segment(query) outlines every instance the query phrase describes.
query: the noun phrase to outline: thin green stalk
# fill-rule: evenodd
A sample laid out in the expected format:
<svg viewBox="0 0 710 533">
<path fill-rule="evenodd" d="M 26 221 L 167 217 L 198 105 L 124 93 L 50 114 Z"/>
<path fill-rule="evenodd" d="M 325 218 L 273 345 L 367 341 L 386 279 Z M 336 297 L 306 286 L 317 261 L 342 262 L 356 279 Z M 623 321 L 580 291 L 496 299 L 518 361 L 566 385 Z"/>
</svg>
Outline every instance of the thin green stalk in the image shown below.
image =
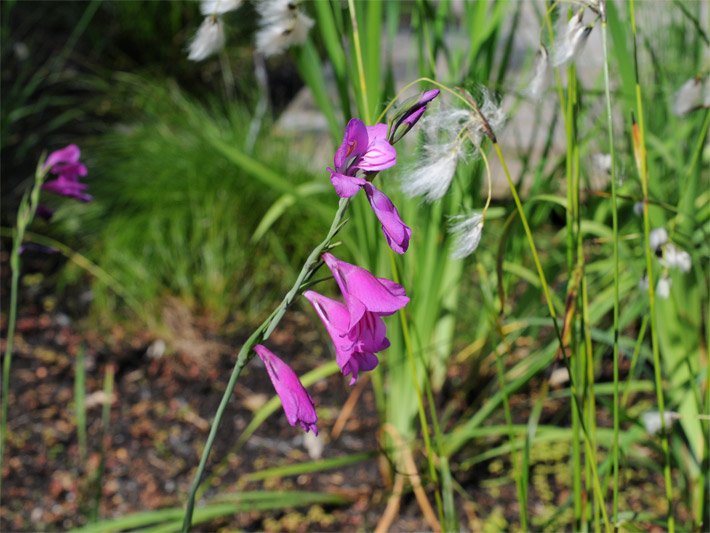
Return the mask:
<svg viewBox="0 0 710 533">
<path fill-rule="evenodd" d="M 644 115 L 638 71 L 637 36 L 634 0 L 630 0 L 629 9 L 633 38 L 633 43 L 636 85 L 635 86 L 636 108 L 638 119 L 638 146 L 640 174 L 643 196 L 644 247 L 645 249 L 649 299 L 649 310 L 651 317 L 651 339 L 654 368 L 654 376 L 657 400 L 661 425 L 661 445 L 664 456 L 664 476 L 665 490 L 668 508 L 667 526 L 670 533 L 675 533 L 675 522 L 673 512 L 672 482 L 671 473 L 671 459 L 665 421 L 665 402 L 662 381 L 661 366 L 655 298 L 655 289 L 653 271 L 653 252 L 650 246 L 650 225 L 648 205 L 649 182 L 645 138 Z"/>
<path fill-rule="evenodd" d="M 613 499 L 612 508 L 612 520 L 614 524 L 618 524 L 619 503 L 619 362 L 619 282 L 619 243 L 617 197 L 617 187 L 614 137 L 611 104 L 608 49 L 607 40 L 607 23 L 605 1 L 601 1 L 600 5 L 601 9 L 601 26 L 603 55 L 604 61 L 603 65 L 609 151 L 611 160 L 611 189 L 613 248 L 614 301 L 613 316 L 613 383 L 614 387 L 613 406 L 613 433 L 612 456 L 613 467 L 612 482 Z"/>
<path fill-rule="evenodd" d="M 349 199 L 341 199 L 338 210 L 335 215 L 327 235 L 323 241 L 314 248 L 304 264 L 294 284 L 280 304 L 268 318 L 254 331 L 241 348 L 220 403 L 214 417 L 206 443 L 194 478 L 189 493 L 182 528 L 183 533 L 190 530 L 197 491 L 205 472 L 207 461 L 216 437 L 217 431 L 233 393 L 237 381 L 243 369 L 253 356 L 252 347 L 260 340 L 266 340 L 276 327 L 293 301 L 303 285 L 314 273 L 319 263 L 321 253 L 329 247 L 333 238 L 345 223 L 344 216 L 349 204 Z"/>
<path fill-rule="evenodd" d="M 11 274 L 10 301 L 6 342 L 6 347 L 3 360 L 1 413 L 0 420 L 0 471 L 2 471 L 7 435 L 7 426 L 9 411 L 10 378 L 12 354 L 14 346 L 14 336 L 16 327 L 20 265 L 20 250 L 24 237 L 26 229 L 31 223 L 34 218 L 39 201 L 40 190 L 48 170 L 43 168 L 45 158 L 43 154 L 36 168 L 33 187 L 29 193 L 24 195 L 19 206 L 10 259 Z M 2 494 L 2 476 L 0 476 L 0 497 Z"/>
<path fill-rule="evenodd" d="M 413 384 L 417 398 L 418 413 L 424 441 L 426 454 L 428 459 L 429 473 L 433 482 L 438 484 L 438 480 L 430 438 L 430 431 L 426 415 L 421 389 L 419 385 L 417 368 L 413 350 L 407 317 L 403 309 L 398 312 L 400 318 L 402 333 Z M 393 275 L 393 281 L 399 282 L 399 277 L 394 256 L 394 252 L 390 251 L 391 268 Z M 443 509 L 441 500 L 438 491 L 436 491 L 436 502 L 439 514 L 443 517 Z"/>
<path fill-rule="evenodd" d="M 110 414 L 112 401 L 114 382 L 115 369 L 113 365 L 109 364 L 106 369 L 104 377 L 103 390 L 105 401 L 102 407 L 102 431 L 100 443 L 100 459 L 98 468 L 95 476 L 93 480 L 93 492 L 94 498 L 92 507 L 89 517 L 89 522 L 92 523 L 98 521 L 102 489 L 102 485 L 101 481 L 105 470 L 106 452 L 110 444 L 110 436 L 109 432 L 110 422 Z"/>
<path fill-rule="evenodd" d="M 515 185 L 512 180 L 506 161 L 497 142 L 492 143 L 500 162 L 513 197 L 526 234 L 532 256 L 535 264 L 556 335 L 559 342 L 563 360 L 569 369 L 566 351 L 553 304 L 550 290 L 537 251 L 534 239 Z M 591 461 L 590 466 L 592 473 L 592 480 L 595 494 L 600 502 L 604 501 L 603 495 L 595 462 Z M 583 413 L 578 401 L 577 390 L 571 370 L 570 370 L 572 401 L 581 419 Z M 594 456 L 590 437 L 584 425 L 582 431 L 586 452 L 590 457 Z M 602 517 L 607 531 L 611 530 L 607 512 L 605 506 L 601 505 Z"/>
<path fill-rule="evenodd" d="M 75 417 L 80 459 L 83 464 L 86 460 L 87 452 L 86 408 L 85 400 L 86 394 L 86 378 L 85 355 L 85 347 L 81 345 L 78 352 L 75 363 L 74 398 Z"/>
<path fill-rule="evenodd" d="M 576 117 L 575 112 L 577 99 L 575 70 L 573 65 L 568 68 L 568 90 L 563 114 L 565 120 L 566 148 L 565 166 L 567 206 L 565 213 L 566 217 L 566 252 L 567 266 L 570 277 L 575 269 L 575 225 L 579 211 L 576 181 L 575 153 L 576 143 Z M 586 506 L 587 500 L 582 495 L 582 457 L 580 444 L 581 438 L 581 413 L 577 413 L 574 405 L 570 404 L 572 418 L 573 440 L 573 482 L 575 518 L 580 529 L 586 517 Z M 578 382 L 583 382 L 584 377 L 583 366 L 577 347 L 576 327 L 570 326 L 570 348 L 569 359 L 571 368 L 577 373 L 576 378 Z M 570 319 L 570 324 L 574 324 L 574 315 Z"/>
<path fill-rule="evenodd" d="M 122 298 L 136 315 L 147 322 L 149 326 L 154 326 L 154 321 L 152 317 L 145 314 L 143 306 L 110 274 L 85 256 L 75 251 L 63 243 L 53 238 L 27 231 L 24 236 L 28 241 L 55 249 L 65 256 L 65 257 L 109 287 L 115 294 Z M 7 236 L 10 232 L 9 228 L 0 227 L 0 236 Z"/>
<path fill-rule="evenodd" d="M 348 0 L 348 6 L 352 25 L 354 46 L 359 80 L 362 105 L 362 109 L 364 120 L 366 124 L 370 124 L 370 110 L 368 100 L 367 86 L 363 62 L 363 58 L 358 25 L 355 7 L 354 0 Z"/>
</svg>

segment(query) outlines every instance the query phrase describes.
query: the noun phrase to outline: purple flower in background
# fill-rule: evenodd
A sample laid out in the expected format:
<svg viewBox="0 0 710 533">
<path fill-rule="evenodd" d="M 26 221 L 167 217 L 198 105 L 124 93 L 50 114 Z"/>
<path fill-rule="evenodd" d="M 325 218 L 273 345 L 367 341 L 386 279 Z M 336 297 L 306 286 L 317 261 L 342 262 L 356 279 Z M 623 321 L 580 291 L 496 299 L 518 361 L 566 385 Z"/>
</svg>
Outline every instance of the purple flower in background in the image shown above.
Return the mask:
<svg viewBox="0 0 710 533">
<path fill-rule="evenodd" d="M 327 168 L 331 175 L 331 181 L 338 195 L 343 198 L 348 198 L 356 194 L 360 188 L 368 181 L 364 178 L 355 176 L 358 170 L 367 171 L 380 171 L 391 167 L 396 164 L 396 152 L 393 146 L 387 141 L 387 124 L 377 124 L 373 126 L 366 126 L 360 119 L 354 118 L 347 124 L 343 141 L 334 156 L 334 163 L 335 169 Z"/>
<path fill-rule="evenodd" d="M 396 253 L 403 254 L 408 248 L 409 242 L 411 235 L 411 229 L 402 221 L 396 208 L 389 198 L 385 194 L 368 182 L 363 186 L 371 206 L 381 225 L 389 246 Z"/>
<path fill-rule="evenodd" d="M 350 324 L 350 315 L 347 306 L 313 291 L 307 291 L 303 294 L 311 303 L 324 324 L 335 346 L 336 354 L 336 361 L 344 376 L 351 375 L 350 386 L 356 382 L 359 372 L 372 370 L 377 366 L 378 360 L 375 353 L 388 348 L 390 344 L 386 336 L 386 327 L 382 318 L 372 312 L 365 312 L 360 320 L 351 329 Z"/>
<path fill-rule="evenodd" d="M 284 362 L 264 346 L 259 344 L 254 347 L 256 353 L 264 363 L 272 383 L 281 401 L 289 424 L 293 426 L 299 424 L 305 432 L 312 431 L 317 435 L 317 416 L 312 399 L 301 383 L 294 371 Z"/>
<path fill-rule="evenodd" d="M 89 185 L 80 182 L 79 179 L 86 176 L 88 172 L 86 166 L 80 162 L 80 150 L 77 145 L 71 144 L 64 148 L 53 152 L 49 155 L 43 168 L 47 171 L 57 176 L 56 179 L 47 182 L 43 185 L 43 189 L 59 195 L 73 198 L 85 202 L 91 201 L 93 197 L 85 192 Z"/>
<path fill-rule="evenodd" d="M 329 253 L 323 253 L 322 258 L 331 271 L 344 297 L 348 310 L 350 318 L 348 329 L 353 329 L 368 311 L 379 316 L 390 315 L 407 305 L 409 301 L 404 288 L 400 285 L 385 278 L 378 278 L 365 269 L 340 260 Z"/>
<path fill-rule="evenodd" d="M 61 173 L 54 170 L 58 165 L 60 169 L 62 165 L 72 165 L 79 164 L 80 156 L 80 150 L 78 146 L 74 144 L 70 144 L 64 148 L 53 152 L 48 157 L 43 168 L 57 174 Z"/>
</svg>

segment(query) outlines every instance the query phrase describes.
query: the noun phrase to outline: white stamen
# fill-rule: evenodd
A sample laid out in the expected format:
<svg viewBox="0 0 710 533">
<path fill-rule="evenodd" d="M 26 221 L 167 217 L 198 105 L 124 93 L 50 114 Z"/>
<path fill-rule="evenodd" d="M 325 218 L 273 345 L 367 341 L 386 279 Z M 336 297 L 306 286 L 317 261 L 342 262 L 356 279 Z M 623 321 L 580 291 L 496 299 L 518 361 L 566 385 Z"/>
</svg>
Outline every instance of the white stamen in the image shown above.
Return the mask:
<svg viewBox="0 0 710 533">
<path fill-rule="evenodd" d="M 225 43 L 223 24 L 220 18 L 211 16 L 205 18 L 203 22 L 198 29 L 189 46 L 189 52 L 188 59 L 194 61 L 201 61 L 222 49 Z"/>
<path fill-rule="evenodd" d="M 452 223 L 449 227 L 449 232 L 456 235 L 456 241 L 451 256 L 454 259 L 461 259 L 466 257 L 473 253 L 479 245 L 482 235 L 482 231 L 484 226 L 483 217 L 480 213 L 474 213 L 470 215 L 459 215 L 449 218 Z"/>
</svg>

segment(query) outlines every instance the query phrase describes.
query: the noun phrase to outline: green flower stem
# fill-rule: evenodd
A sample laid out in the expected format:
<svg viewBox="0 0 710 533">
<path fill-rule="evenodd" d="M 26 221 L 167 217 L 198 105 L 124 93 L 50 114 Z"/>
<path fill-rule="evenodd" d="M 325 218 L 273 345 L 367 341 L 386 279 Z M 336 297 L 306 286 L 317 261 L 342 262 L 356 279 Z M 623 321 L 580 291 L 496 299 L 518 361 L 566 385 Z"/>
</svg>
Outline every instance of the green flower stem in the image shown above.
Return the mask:
<svg viewBox="0 0 710 533">
<path fill-rule="evenodd" d="M 535 264 L 556 335 L 559 341 L 562 358 L 566 365 L 570 375 L 571 399 L 579 416 L 586 452 L 590 458 L 594 457 L 591 439 L 583 423 L 583 412 L 578 402 L 578 394 L 573 375 L 570 369 L 563 340 L 559 326 L 550 291 L 539 257 L 531 230 L 516 188 L 513 182 L 504 157 L 498 143 L 494 142 L 493 147 L 498 157 L 507 180 L 526 234 L 532 256 Z M 606 531 L 612 531 L 605 506 L 595 460 L 590 460 L 590 467 L 592 475 L 592 480 L 595 496 L 600 503 L 600 508 Z"/>
<path fill-rule="evenodd" d="M 610 91 L 609 62 L 607 39 L 607 23 L 605 6 L 602 1 L 602 19 L 601 24 L 604 67 L 604 80 L 606 107 L 609 149 L 611 160 L 611 189 L 613 248 L 614 302 L 613 313 L 613 409 L 612 478 L 613 503 L 612 508 L 612 520 L 614 524 L 618 524 L 619 500 L 619 349 L 619 246 L 616 171 L 614 139 Z"/>
<path fill-rule="evenodd" d="M 30 193 L 23 196 L 18 211 L 16 226 L 13 237 L 13 244 L 10 259 L 11 275 L 10 302 L 6 343 L 3 362 L 1 411 L 0 422 L 0 472 L 2 468 L 7 436 L 7 427 L 9 408 L 10 379 L 12 354 L 14 344 L 14 335 L 16 327 L 20 265 L 20 250 L 24 237 L 26 229 L 33 221 L 39 201 L 40 190 L 47 173 L 44 167 L 44 154 L 40 159 L 36 170 L 34 183 Z M 0 474 L 0 496 L 2 493 L 2 478 Z"/>
<path fill-rule="evenodd" d="M 661 445 L 664 457 L 664 481 L 668 509 L 667 526 L 669 533 L 675 533 L 675 522 L 673 512 L 672 482 L 671 473 L 671 460 L 665 420 L 665 404 L 661 371 L 661 366 L 655 298 L 655 290 L 653 270 L 653 253 L 650 247 L 650 225 L 648 205 L 649 181 L 645 140 L 644 116 L 642 100 L 638 74 L 637 38 L 634 0 L 630 0 L 629 9 L 633 38 L 633 46 L 636 82 L 635 91 L 639 136 L 638 140 L 639 164 L 639 171 L 644 201 L 643 206 L 644 242 L 649 299 L 649 311 L 651 318 L 651 339 L 654 368 L 655 386 L 661 426 Z"/>
<path fill-rule="evenodd" d="M 287 309 L 299 293 L 304 283 L 308 281 L 318 267 L 321 253 L 329 247 L 333 238 L 345 223 L 344 216 L 349 204 L 349 199 L 341 199 L 336 213 L 328 233 L 324 240 L 313 249 L 304 264 L 294 284 L 280 304 L 272 313 L 249 337 L 240 350 L 224 393 L 212 423 L 210 430 L 188 497 L 182 528 L 183 533 L 189 531 L 192 523 L 196 495 L 205 471 L 208 459 L 216 437 L 217 431 L 234 390 L 238 379 L 243 369 L 254 356 L 252 349 L 257 342 L 266 340 L 277 326 L 283 317 Z"/>
</svg>

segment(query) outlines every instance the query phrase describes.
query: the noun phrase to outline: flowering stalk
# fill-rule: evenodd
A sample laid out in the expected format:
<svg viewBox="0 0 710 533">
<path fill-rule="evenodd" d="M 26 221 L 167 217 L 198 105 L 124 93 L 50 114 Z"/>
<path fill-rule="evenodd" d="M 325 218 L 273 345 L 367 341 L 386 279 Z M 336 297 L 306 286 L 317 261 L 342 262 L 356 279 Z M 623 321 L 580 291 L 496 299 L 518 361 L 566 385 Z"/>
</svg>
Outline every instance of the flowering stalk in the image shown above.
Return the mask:
<svg viewBox="0 0 710 533">
<path fill-rule="evenodd" d="M 632 125 L 632 136 L 643 194 L 643 209 L 644 239 L 646 255 L 646 265 L 649 287 L 649 313 L 651 317 L 651 343 L 653 359 L 655 388 L 661 423 L 661 445 L 664 457 L 664 463 L 663 467 L 664 475 L 665 493 L 668 507 L 667 526 L 670 533 L 675 532 L 675 523 L 673 511 L 672 483 L 671 472 L 671 458 L 665 424 L 665 403 L 661 372 L 661 362 L 655 301 L 655 288 L 653 284 L 653 276 L 652 263 L 653 253 L 650 247 L 650 224 L 648 206 L 649 178 L 645 139 L 644 116 L 640 84 L 638 77 L 638 67 L 635 71 L 636 79 L 635 92 L 637 113 L 639 122 Z M 637 33 L 634 0 L 629 2 L 629 10 L 633 39 L 633 46 L 634 60 L 636 67 L 638 62 L 637 49 Z"/>
<path fill-rule="evenodd" d="M 339 206 L 326 237 L 312 251 L 309 255 L 292 287 L 272 314 L 259 326 L 245 342 L 240 350 L 228 383 L 212 423 L 208 437 L 188 497 L 187 505 L 182 526 L 182 531 L 187 532 L 191 526 L 196 494 L 203 477 L 209 455 L 215 440 L 217 431 L 242 370 L 255 354 L 252 348 L 261 341 L 266 341 L 282 319 L 288 307 L 298 294 L 304 283 L 308 281 L 319 266 L 319 258 L 322 252 L 330 247 L 332 240 L 344 224 L 344 215 L 351 200 L 344 198 L 340 200 Z"/>
<path fill-rule="evenodd" d="M 0 423 L 0 470 L 2 470 L 7 433 L 11 362 L 14 343 L 14 336 L 16 324 L 21 248 L 26 229 L 32 222 L 37 211 L 41 189 L 49 169 L 43 163 L 44 157 L 42 157 L 35 171 L 35 179 L 31 191 L 23 196 L 18 211 L 16 226 L 14 232 L 12 249 L 10 258 L 11 278 L 9 315 L 3 364 L 2 385 L 2 409 Z M 2 476 L 0 476 L 0 495 L 2 484 Z"/>
</svg>

